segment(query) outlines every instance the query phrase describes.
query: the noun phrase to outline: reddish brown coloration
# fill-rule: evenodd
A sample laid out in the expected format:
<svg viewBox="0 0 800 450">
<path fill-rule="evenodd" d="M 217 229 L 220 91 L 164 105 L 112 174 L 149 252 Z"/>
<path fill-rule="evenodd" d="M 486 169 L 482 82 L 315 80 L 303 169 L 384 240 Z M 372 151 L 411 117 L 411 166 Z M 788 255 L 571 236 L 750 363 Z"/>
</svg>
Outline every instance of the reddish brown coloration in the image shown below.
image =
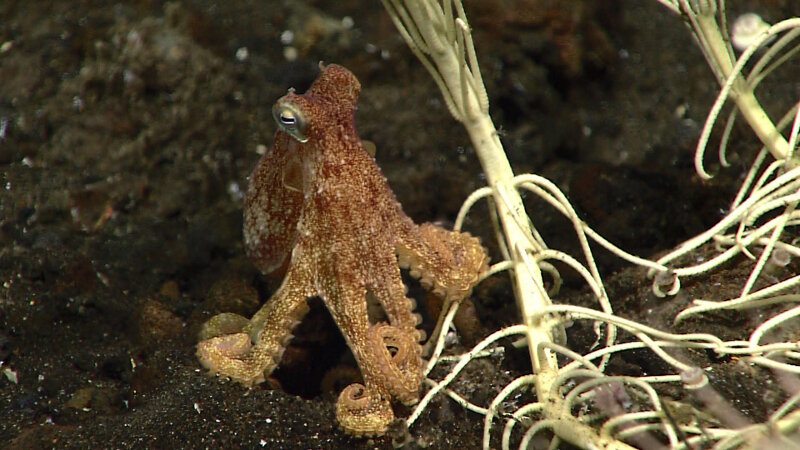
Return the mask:
<svg viewBox="0 0 800 450">
<path fill-rule="evenodd" d="M 337 419 L 344 430 L 355 435 L 381 435 L 394 417 L 390 402 L 394 400 L 409 404 L 417 402 L 422 379 L 421 345 L 425 333 L 415 328 L 420 323 L 399 273 L 403 266 L 427 288 L 450 301 L 465 299 L 486 267 L 488 257 L 477 239 L 428 224 L 416 226 L 403 212 L 376 163 L 365 150 L 355 130 L 354 116 L 360 85 L 352 73 L 339 66 L 329 64 L 304 96 L 291 91 L 277 102 L 273 110 L 279 126 L 272 149 L 260 161 L 251 178 L 245 204 L 245 243 L 248 253 L 263 272 L 275 271 L 289 256 L 288 271 L 280 288 L 251 320 L 231 313 L 217 315 L 205 324 L 197 354 L 204 367 L 249 386 L 260 382 L 276 367 L 293 328 L 308 310 L 307 297 L 320 296 L 339 327 L 360 366 L 365 385 L 352 384 L 343 391 L 336 405 Z M 367 294 L 378 299 L 389 323 L 379 322 L 368 314 Z"/>
</svg>

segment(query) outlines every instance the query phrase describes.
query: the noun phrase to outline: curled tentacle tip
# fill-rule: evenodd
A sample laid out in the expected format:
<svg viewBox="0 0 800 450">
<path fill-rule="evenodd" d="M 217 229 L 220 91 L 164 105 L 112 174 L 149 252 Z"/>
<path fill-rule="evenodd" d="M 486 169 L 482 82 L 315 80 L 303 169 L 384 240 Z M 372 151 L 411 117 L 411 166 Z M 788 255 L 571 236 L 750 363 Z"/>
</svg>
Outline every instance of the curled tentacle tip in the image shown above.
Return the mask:
<svg viewBox="0 0 800 450">
<path fill-rule="evenodd" d="M 336 417 L 340 427 L 348 433 L 355 436 L 379 436 L 384 434 L 389 425 L 394 419 L 394 415 L 388 400 L 378 392 L 372 391 L 362 384 L 355 383 L 346 387 L 341 393 L 336 405 Z"/>
<path fill-rule="evenodd" d="M 706 171 L 702 160 L 704 148 L 699 148 L 695 157 L 695 169 L 698 176 L 703 180 L 709 180 L 714 177 Z"/>
<path fill-rule="evenodd" d="M 706 172 L 704 168 L 701 167 L 696 169 L 697 174 L 701 179 L 705 181 L 709 180 L 713 178 L 713 175 L 712 175 L 707 172 Z"/>
<path fill-rule="evenodd" d="M 680 289 L 680 280 L 673 270 L 666 270 L 655 274 L 653 278 L 652 291 L 655 296 L 661 298 L 668 296 L 672 296 L 678 293 Z"/>
<path fill-rule="evenodd" d="M 686 317 L 687 316 L 686 311 L 679 313 L 673 320 L 673 326 L 678 326 Z"/>
<path fill-rule="evenodd" d="M 237 358 L 245 354 L 251 349 L 252 345 L 250 338 L 246 333 L 237 333 L 228 335 L 216 337 L 202 341 L 197 344 L 197 349 L 196 353 L 202 364 L 207 368 L 216 367 L 218 362 L 224 360 Z"/>
</svg>

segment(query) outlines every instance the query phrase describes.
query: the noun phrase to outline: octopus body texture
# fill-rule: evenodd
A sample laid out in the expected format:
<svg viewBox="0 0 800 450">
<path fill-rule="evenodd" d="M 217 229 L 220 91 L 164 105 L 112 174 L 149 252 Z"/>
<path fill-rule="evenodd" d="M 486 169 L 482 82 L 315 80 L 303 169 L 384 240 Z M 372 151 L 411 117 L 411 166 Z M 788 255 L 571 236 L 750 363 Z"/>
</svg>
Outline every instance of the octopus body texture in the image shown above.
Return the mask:
<svg viewBox="0 0 800 450">
<path fill-rule="evenodd" d="M 416 404 L 423 379 L 422 341 L 426 334 L 417 328 L 421 320 L 401 278 L 400 268 L 405 268 L 427 288 L 450 302 L 466 298 L 487 266 L 488 256 L 478 240 L 468 234 L 450 231 L 431 224 L 416 225 L 406 216 L 373 158 L 367 153 L 355 129 L 354 114 L 361 85 L 352 73 L 341 66 L 328 65 L 305 94 L 290 93 L 278 100 L 272 110 L 279 127 L 271 149 L 262 157 L 250 178 L 244 209 L 244 234 L 246 251 L 261 271 L 266 273 L 289 266 L 280 288 L 251 319 L 228 313 L 217 315 L 204 324 L 196 356 L 206 369 L 249 386 L 260 383 L 276 368 L 293 329 L 308 310 L 307 298 L 320 296 L 344 336 L 361 370 L 363 382 L 346 387 L 336 403 L 336 417 L 343 430 L 354 435 L 382 435 L 394 417 L 391 403 Z M 386 317 L 378 321 L 368 313 L 368 295 L 379 302 Z"/>
</svg>

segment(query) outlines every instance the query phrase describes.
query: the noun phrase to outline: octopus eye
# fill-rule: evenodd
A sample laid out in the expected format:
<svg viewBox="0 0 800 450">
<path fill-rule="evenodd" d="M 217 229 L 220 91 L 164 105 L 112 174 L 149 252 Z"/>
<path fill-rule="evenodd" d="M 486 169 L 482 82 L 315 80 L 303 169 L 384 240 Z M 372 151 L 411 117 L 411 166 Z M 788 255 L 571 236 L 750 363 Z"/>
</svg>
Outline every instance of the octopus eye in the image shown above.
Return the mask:
<svg viewBox="0 0 800 450">
<path fill-rule="evenodd" d="M 307 122 L 302 114 L 295 106 L 288 104 L 276 104 L 273 110 L 273 116 L 280 129 L 287 133 L 301 143 L 307 142 L 309 138 L 305 133 Z"/>
<path fill-rule="evenodd" d="M 291 127 L 296 125 L 297 119 L 291 111 L 285 111 L 281 113 L 280 118 L 281 124 L 286 127 Z"/>
</svg>

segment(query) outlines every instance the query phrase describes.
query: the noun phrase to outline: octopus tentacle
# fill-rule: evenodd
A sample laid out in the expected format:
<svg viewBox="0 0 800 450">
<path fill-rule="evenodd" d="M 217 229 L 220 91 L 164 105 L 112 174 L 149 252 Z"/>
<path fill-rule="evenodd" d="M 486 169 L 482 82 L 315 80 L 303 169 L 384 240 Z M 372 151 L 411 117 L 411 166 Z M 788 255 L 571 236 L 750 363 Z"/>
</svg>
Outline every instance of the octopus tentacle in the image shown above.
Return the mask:
<svg viewBox="0 0 800 450">
<path fill-rule="evenodd" d="M 459 301 L 468 296 L 480 277 L 488 268 L 488 257 L 479 240 L 468 233 L 447 230 L 429 223 L 419 225 L 416 233 L 412 232 L 401 237 L 396 247 L 400 267 L 408 268 L 411 276 L 418 278 L 423 286 L 443 298 L 446 302 Z"/>
<path fill-rule="evenodd" d="M 248 335 L 244 333 L 238 333 L 220 336 L 198 342 L 196 355 L 201 364 L 208 369 L 210 373 L 228 377 L 247 386 L 251 386 L 265 381 L 264 371 L 266 367 L 256 363 L 250 355 L 252 344 Z"/>
<path fill-rule="evenodd" d="M 347 301 L 354 298 L 364 299 L 367 291 L 366 287 L 342 280 L 329 286 L 322 297 L 338 326 L 342 331 L 362 371 L 366 386 L 376 388 L 407 404 L 416 402 L 422 380 L 422 372 L 421 347 L 416 339 L 417 335 L 414 328 L 406 329 L 384 323 L 369 325 L 366 301 L 354 302 Z"/>
<path fill-rule="evenodd" d="M 292 336 L 291 332 L 309 310 L 306 300 L 308 296 L 302 287 L 305 282 L 299 271 L 289 271 L 282 286 L 264 306 L 238 332 L 230 333 L 232 328 L 243 323 L 232 314 L 222 314 L 214 317 L 204 325 L 197 348 L 197 356 L 203 366 L 213 373 L 230 378 L 247 386 L 251 386 L 265 381 L 265 376 L 271 373 L 279 362 L 285 348 Z"/>
<path fill-rule="evenodd" d="M 415 341 L 414 336 L 394 326 L 384 323 L 378 323 L 369 328 L 367 339 L 370 353 L 374 358 L 379 374 L 379 382 L 391 393 L 393 397 L 408 405 L 414 404 L 418 401 L 419 391 L 423 377 L 421 359 L 421 346 Z"/>
<path fill-rule="evenodd" d="M 372 436 L 383 435 L 390 423 L 394 420 L 394 416 L 389 399 L 377 389 L 370 389 L 362 384 L 354 383 L 345 388 L 341 393 L 336 404 L 336 418 L 341 428 L 346 432 L 355 436 Z"/>
<path fill-rule="evenodd" d="M 383 309 L 391 324 L 415 336 L 416 341 L 424 341 L 426 332 L 416 327 L 422 323 L 422 317 L 413 311 L 416 307 L 416 301 L 406 296 L 408 290 L 403 282 L 399 268 L 394 260 L 394 255 L 388 254 L 386 259 L 390 260 L 387 264 L 388 269 L 381 277 L 370 284 L 370 290 L 380 302 Z"/>
<path fill-rule="evenodd" d="M 217 337 L 240 333 L 247 325 L 250 321 L 246 317 L 233 313 L 222 313 L 214 316 L 204 323 L 199 333 L 198 341 L 202 341 Z"/>
</svg>

